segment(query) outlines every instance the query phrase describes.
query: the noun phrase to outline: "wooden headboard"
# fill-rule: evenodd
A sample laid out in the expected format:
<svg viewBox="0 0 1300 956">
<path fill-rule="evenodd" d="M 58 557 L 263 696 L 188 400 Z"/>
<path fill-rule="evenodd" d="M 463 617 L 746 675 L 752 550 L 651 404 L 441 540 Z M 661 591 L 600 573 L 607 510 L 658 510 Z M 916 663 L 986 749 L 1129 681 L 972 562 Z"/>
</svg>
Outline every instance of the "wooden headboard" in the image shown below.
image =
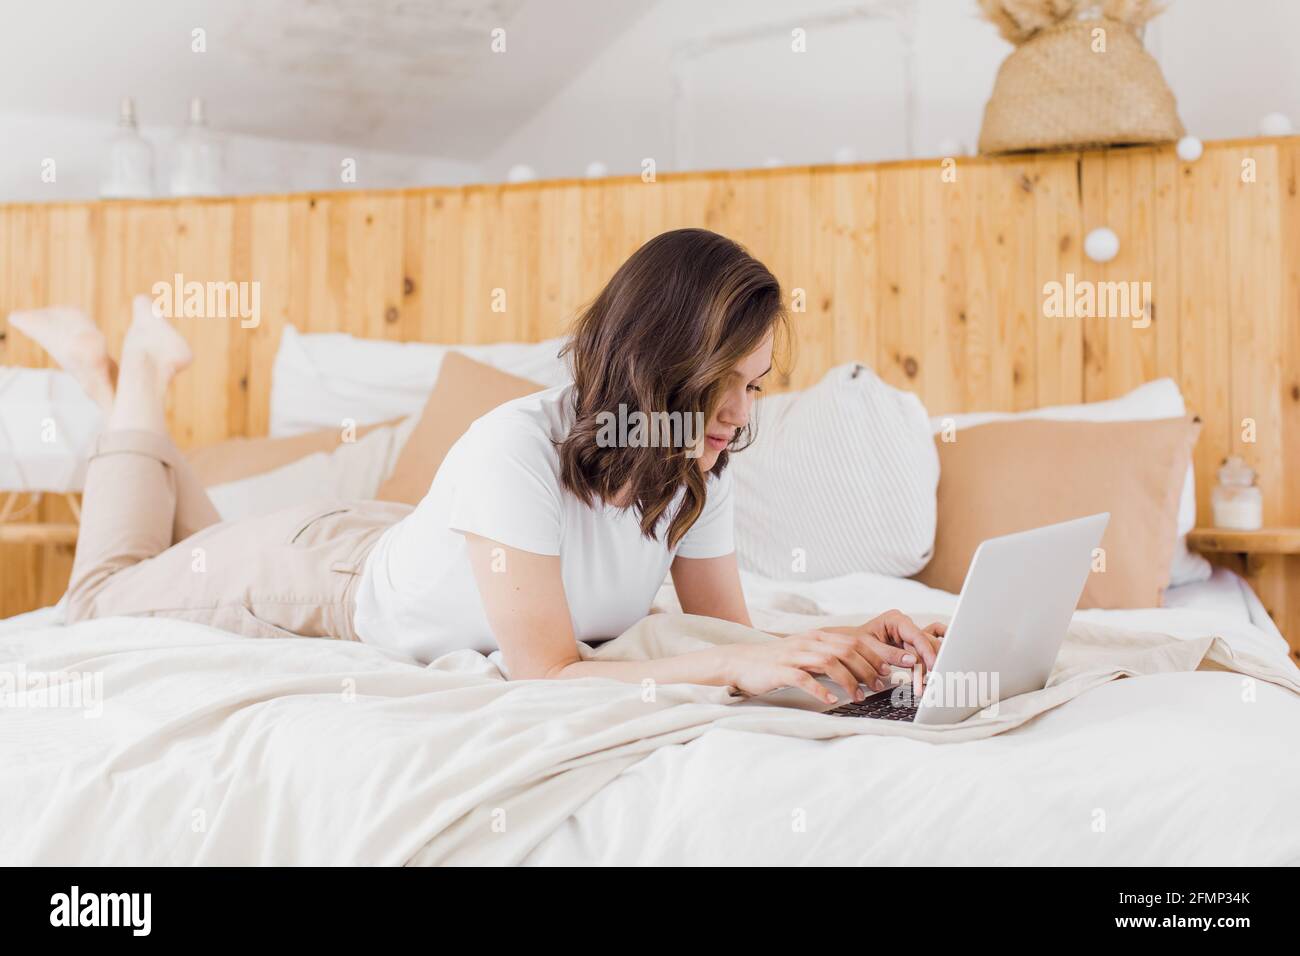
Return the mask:
<svg viewBox="0 0 1300 956">
<path fill-rule="evenodd" d="M 531 340 L 557 334 L 639 243 L 663 230 L 695 224 L 741 240 L 777 274 L 795 311 L 797 363 L 785 387 L 803 387 L 840 361 L 869 361 L 887 381 L 917 391 L 932 412 L 1025 408 L 1114 397 L 1154 377 L 1173 376 L 1205 423 L 1196 456 L 1200 520 L 1208 524 L 1213 472 L 1225 455 L 1239 452 L 1260 472 L 1267 525 L 1300 524 L 1300 137 L 1209 143 L 1199 161 L 1183 164 L 1168 147 L 991 159 L 965 158 L 867 165 L 662 175 L 653 183 L 637 178 L 223 199 L 0 206 L 0 311 L 58 303 L 79 304 L 96 316 L 119 347 L 133 295 L 181 273 L 185 281 L 259 282 L 261 322 L 249 329 L 235 319 L 178 319 L 199 358 L 178 384 L 170 416 L 178 442 L 187 447 L 266 431 L 271 364 L 283 325 L 393 339 L 468 342 Z M 1147 328 L 1124 318 L 1051 318 L 1044 316 L 1044 284 L 1075 281 L 1151 283 Z M 58 596 L 69 557 L 6 544 L 0 615 Z M 1268 562 L 1252 579 L 1284 630 L 1300 635 L 1300 557 Z M 1119 234 L 1120 254 L 1103 266 L 1083 255 L 1084 235 L 1102 225 Z M 11 332 L 0 344 L 0 364 L 42 364 L 32 344 Z"/>
</svg>

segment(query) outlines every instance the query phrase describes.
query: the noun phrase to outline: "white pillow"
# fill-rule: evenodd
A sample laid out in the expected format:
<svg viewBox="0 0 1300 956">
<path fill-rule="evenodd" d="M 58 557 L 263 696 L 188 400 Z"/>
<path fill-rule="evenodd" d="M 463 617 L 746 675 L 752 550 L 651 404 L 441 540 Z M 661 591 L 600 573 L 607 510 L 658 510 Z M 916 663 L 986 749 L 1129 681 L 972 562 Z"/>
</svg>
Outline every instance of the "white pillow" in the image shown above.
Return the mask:
<svg viewBox="0 0 1300 956">
<path fill-rule="evenodd" d="M 1145 384 L 1118 398 L 1076 405 L 1049 406 L 1018 413 L 968 413 L 931 417 L 932 432 L 938 434 L 946 427 L 965 428 L 993 421 L 1027 418 L 1036 419 L 1104 422 L 1109 421 L 1149 420 L 1183 417 L 1186 413 L 1185 403 L 1176 382 L 1170 378 L 1163 378 Z M 1188 549 L 1185 536 L 1196 524 L 1196 501 L 1193 466 L 1189 465 L 1180 499 L 1176 542 L 1171 570 L 1170 587 L 1207 580 L 1213 568 L 1204 558 Z"/>
<path fill-rule="evenodd" d="M 343 500 L 372 500 L 395 466 L 397 458 L 415 426 L 419 416 L 411 416 L 399 424 L 376 428 L 354 442 L 343 443 L 331 452 L 317 452 L 268 472 L 210 487 L 206 490 L 223 521 L 259 516 L 301 503 L 305 497 L 335 498 Z"/>
<path fill-rule="evenodd" d="M 757 436 L 753 445 L 731 456 L 736 486 L 736 541 L 739 566 L 771 579 L 821 580 L 856 572 L 871 572 L 901 577 L 920 571 L 932 556 L 937 514 L 938 457 L 924 407 L 915 395 L 892 388 L 861 364 L 846 364 L 833 369 L 807 391 L 770 396 L 755 404 Z"/>
<path fill-rule="evenodd" d="M 273 365 L 270 404 L 269 434 L 275 438 L 326 428 L 336 428 L 349 419 L 362 426 L 420 412 L 437 380 L 444 355 L 453 350 L 504 371 L 549 386 L 567 383 L 572 377 L 558 353 L 565 341 L 561 336 L 538 343 L 510 343 L 486 345 L 454 345 L 362 339 L 343 333 L 302 334 L 292 325 L 285 326 Z"/>
<path fill-rule="evenodd" d="M 101 410 L 70 374 L 64 370 L 0 367 L 0 491 L 25 491 L 73 492 L 82 490 L 91 445 L 101 429 Z"/>
</svg>

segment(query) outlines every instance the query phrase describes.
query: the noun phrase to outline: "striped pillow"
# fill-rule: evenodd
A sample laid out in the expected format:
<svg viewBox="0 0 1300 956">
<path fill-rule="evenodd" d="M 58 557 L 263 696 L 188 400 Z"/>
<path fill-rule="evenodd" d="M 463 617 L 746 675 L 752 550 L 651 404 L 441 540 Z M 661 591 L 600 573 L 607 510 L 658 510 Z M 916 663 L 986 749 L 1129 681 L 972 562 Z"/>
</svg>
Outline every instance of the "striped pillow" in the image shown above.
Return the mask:
<svg viewBox="0 0 1300 956">
<path fill-rule="evenodd" d="M 775 579 L 819 580 L 861 571 L 903 577 L 919 572 L 931 558 L 935 537 L 939 464 L 925 408 L 915 394 L 894 389 L 861 364 L 847 364 L 834 368 L 809 390 L 767 397 L 755 404 L 756 443 L 731 457 L 736 489 L 736 541 L 741 568 Z"/>
</svg>

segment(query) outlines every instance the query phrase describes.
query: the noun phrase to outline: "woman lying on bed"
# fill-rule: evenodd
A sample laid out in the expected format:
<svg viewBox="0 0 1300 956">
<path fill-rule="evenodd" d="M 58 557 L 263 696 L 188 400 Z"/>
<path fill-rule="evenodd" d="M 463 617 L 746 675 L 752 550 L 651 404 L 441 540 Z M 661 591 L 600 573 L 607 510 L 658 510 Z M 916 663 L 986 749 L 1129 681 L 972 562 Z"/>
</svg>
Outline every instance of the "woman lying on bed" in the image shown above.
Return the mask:
<svg viewBox="0 0 1300 956">
<path fill-rule="evenodd" d="M 55 309 L 13 315 L 12 324 L 34 338 L 105 407 L 107 424 L 88 467 L 77 551 L 68 594 L 68 621 L 116 615 L 156 615 L 197 621 L 251 636 L 317 636 L 366 641 L 427 661 L 457 648 L 501 649 L 505 668 L 513 679 L 590 677 L 729 685 L 752 695 L 794 685 L 831 704 L 836 700 L 812 675 L 827 675 L 856 700 L 885 687 L 890 663 L 924 670 L 933 664 L 943 625 L 922 630 L 895 610 L 857 627 L 817 630 L 768 643 L 727 646 L 648 662 L 582 661 L 577 644 L 615 637 L 645 615 L 670 569 L 683 611 L 750 625 L 734 552 L 730 454 L 752 438 L 751 412 L 786 320 L 774 275 L 734 242 L 703 229 L 663 233 L 634 253 L 577 322 L 569 349 L 575 382 L 511 402 L 480 418 L 450 450 L 419 507 L 377 502 L 312 503 L 263 517 L 223 523 L 165 429 L 164 403 L 170 382 L 193 358 L 185 340 L 139 295 L 117 370 L 99 330 L 77 310 Z M 676 418 L 676 430 L 617 432 L 613 425 L 637 410 Z"/>
</svg>

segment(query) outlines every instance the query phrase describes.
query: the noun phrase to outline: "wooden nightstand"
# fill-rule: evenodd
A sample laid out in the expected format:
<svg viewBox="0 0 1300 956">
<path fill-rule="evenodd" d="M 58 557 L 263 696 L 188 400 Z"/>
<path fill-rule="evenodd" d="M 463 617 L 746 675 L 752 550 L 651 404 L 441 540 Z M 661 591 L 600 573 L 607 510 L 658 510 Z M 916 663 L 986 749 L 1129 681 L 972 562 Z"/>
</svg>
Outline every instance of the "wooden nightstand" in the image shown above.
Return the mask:
<svg viewBox="0 0 1300 956">
<path fill-rule="evenodd" d="M 22 493 L 31 499 L 21 504 L 17 493 L 0 492 L 0 619 L 56 602 L 66 589 L 74 558 L 79 531 L 80 503 L 77 495 L 56 493 Z"/>
<path fill-rule="evenodd" d="M 1239 555 L 1249 568 L 1254 561 L 1256 569 L 1262 557 L 1272 555 L 1300 555 L 1300 527 L 1272 527 L 1249 531 L 1212 528 L 1195 528 L 1187 534 L 1187 541 L 1190 548 L 1203 553 L 1219 553 Z"/>
<path fill-rule="evenodd" d="M 19 507 L 19 492 L 8 492 L 0 509 L 0 543 L 45 545 L 50 544 L 76 544 L 80 514 L 80 500 L 76 494 L 70 493 L 58 495 L 65 503 L 74 521 L 26 520 L 16 520 L 32 513 L 40 514 L 42 501 L 46 495 L 40 492 L 28 493 L 32 500 L 25 506 Z"/>
<path fill-rule="evenodd" d="M 1187 536 L 1188 547 L 1236 570 L 1247 578 L 1290 646 L 1293 659 L 1300 663 L 1300 527 L 1267 527 L 1250 532 L 1206 527 L 1193 529 Z"/>
<path fill-rule="evenodd" d="M 0 524 L 0 543 L 49 545 L 54 544 L 76 544 L 79 525 L 71 522 L 16 522 Z"/>
</svg>

